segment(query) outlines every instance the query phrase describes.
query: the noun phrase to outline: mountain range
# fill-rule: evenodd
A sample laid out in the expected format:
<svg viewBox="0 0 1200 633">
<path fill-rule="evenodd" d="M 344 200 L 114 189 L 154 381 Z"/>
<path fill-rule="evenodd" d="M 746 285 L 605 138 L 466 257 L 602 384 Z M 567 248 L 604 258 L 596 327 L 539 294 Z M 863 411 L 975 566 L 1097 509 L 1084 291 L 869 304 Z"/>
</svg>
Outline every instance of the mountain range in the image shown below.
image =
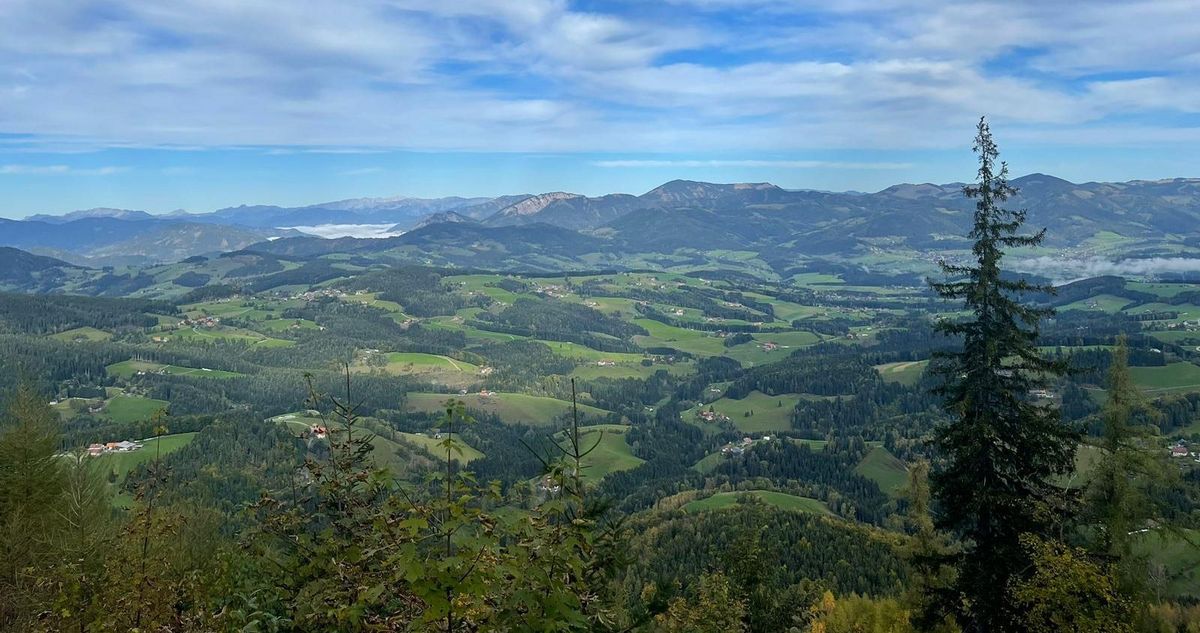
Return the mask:
<svg viewBox="0 0 1200 633">
<path fill-rule="evenodd" d="M 594 197 L 565 192 L 514 195 L 491 198 L 358 198 L 297 207 L 263 205 L 231 207 L 208 213 L 174 212 L 163 216 L 122 209 L 94 209 L 57 216 L 37 215 L 22 221 L 0 220 L 0 244 L 89 266 L 177 261 L 186 257 L 252 248 L 260 251 L 310 257 L 336 252 L 382 253 L 454 265 L 466 262 L 523 260 L 527 267 L 541 269 L 572 262 L 605 261 L 633 253 L 678 254 L 682 251 L 748 251 L 775 267 L 800 258 L 862 253 L 881 248 L 948 252 L 963 246 L 974 203 L 962 196 L 962 184 L 899 184 L 874 193 L 786 190 L 768 183 L 720 184 L 675 180 L 640 195 L 617 193 Z M 1030 226 L 1047 228 L 1047 244 L 1061 249 L 1118 243 L 1156 254 L 1200 247 L 1200 178 L 1078 184 L 1041 173 L 1014 179 L 1020 192 L 1008 206 L 1027 209 Z M 331 225 L 388 225 L 399 237 L 368 239 L 311 237 L 291 227 Z"/>
</svg>

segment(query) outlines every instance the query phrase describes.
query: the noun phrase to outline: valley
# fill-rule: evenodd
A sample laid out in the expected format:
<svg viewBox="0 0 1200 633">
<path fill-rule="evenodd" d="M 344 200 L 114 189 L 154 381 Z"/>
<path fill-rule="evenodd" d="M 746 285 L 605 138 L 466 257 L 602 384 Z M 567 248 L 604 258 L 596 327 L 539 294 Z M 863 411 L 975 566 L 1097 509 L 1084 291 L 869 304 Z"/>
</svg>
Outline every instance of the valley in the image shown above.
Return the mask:
<svg viewBox="0 0 1200 633">
<path fill-rule="evenodd" d="M 962 258 L 965 251 L 903 235 L 890 239 L 797 223 L 809 194 L 772 188 L 669 183 L 639 198 L 532 197 L 485 211 L 443 210 L 398 237 L 287 237 L 165 261 L 97 268 L 12 249 L 0 250 L 9 265 L 0 297 L 0 341 L 5 391 L 31 379 L 61 424 L 59 455 L 92 449 L 113 509 L 137 513 L 149 486 L 178 503 L 214 504 L 231 522 L 257 495 L 278 493 L 316 476 L 306 470 L 363 441 L 362 463 L 399 489 L 416 493 L 447 473 L 466 472 L 492 487 L 490 506 L 504 517 L 529 517 L 553 505 L 574 472 L 582 494 L 609 503 L 612 514 L 648 529 L 627 535 L 625 546 L 641 554 L 617 579 L 672 594 L 695 565 L 715 565 L 720 557 L 705 548 L 768 524 L 789 574 L 819 573 L 829 589 L 895 596 L 913 572 L 904 562 L 913 473 L 933 457 L 929 440 L 948 419 L 937 394 L 937 356 L 956 344 L 934 329 L 966 314 L 929 288 L 939 258 Z M 1200 475 L 1200 281 L 1183 271 L 1068 279 L 1032 276 L 1057 288 L 1032 300 L 1055 314 L 1043 321 L 1036 353 L 1073 369 L 1027 397 L 1061 408 L 1063 420 L 1082 429 L 1073 470 L 1054 480 L 1064 490 L 1085 490 L 1102 458 L 1102 414 L 1109 397 L 1107 374 L 1118 335 L 1128 337 L 1130 380 L 1157 414 L 1143 445 L 1189 483 Z M 1164 233 L 1127 238 L 1110 229 L 1094 236 L 1050 234 L 1079 244 L 1014 254 L 1014 264 L 1046 253 L 1117 256 L 1136 243 L 1142 254 L 1193 255 L 1194 243 Z M 1165 595 L 1174 601 L 1199 599 L 1190 554 L 1163 561 Z M 839 574 L 824 565 L 829 545 L 795 549 L 821 533 L 849 548 L 837 555 L 878 568 L 878 574 Z M 699 225 L 664 232 L 659 223 L 680 214 L 728 228 L 718 237 Z M 942 196 L 943 187 L 880 193 L 902 199 Z M 1172 498 L 1172 513 L 1187 514 L 1197 497 L 1191 489 Z M 735 228 L 720 215 L 735 208 L 756 216 Z M 1165 532 L 1146 537 L 1172 552 L 1185 546 Z M 822 246 L 822 230 L 851 240 L 837 248 Z M 666 556 L 680 547 L 705 550 L 699 559 Z M 334 401 L 353 404 L 352 424 L 340 415 Z M 692 241 L 638 243 L 651 234 Z M 568 466 L 574 432 L 582 455 Z M 631 597 L 636 609 L 659 608 Z"/>
</svg>

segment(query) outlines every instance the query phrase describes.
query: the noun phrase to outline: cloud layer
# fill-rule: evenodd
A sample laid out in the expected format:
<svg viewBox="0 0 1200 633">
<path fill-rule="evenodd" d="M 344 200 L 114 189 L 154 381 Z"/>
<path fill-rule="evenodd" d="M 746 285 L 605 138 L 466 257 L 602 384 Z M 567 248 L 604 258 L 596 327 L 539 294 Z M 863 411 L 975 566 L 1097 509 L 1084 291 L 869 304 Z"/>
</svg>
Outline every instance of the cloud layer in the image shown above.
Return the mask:
<svg viewBox="0 0 1200 633">
<path fill-rule="evenodd" d="M 941 148 L 958 143 L 974 117 L 987 112 L 1015 138 L 1028 143 L 1135 145 L 1195 142 L 1200 136 L 1200 26 L 1195 0 L 1061 2 L 950 0 L 849 0 L 832 8 L 806 0 L 674 0 L 668 3 L 591 2 L 585 10 L 566 0 L 357 0 L 299 3 L 288 0 L 117 0 L 113 2 L 10 0 L 0 3 L 0 134 L 21 134 L 33 148 L 101 146 L 375 148 L 524 152 L 733 152 Z M 884 166 L 845 165 L 851 169 L 888 169 Z"/>
</svg>

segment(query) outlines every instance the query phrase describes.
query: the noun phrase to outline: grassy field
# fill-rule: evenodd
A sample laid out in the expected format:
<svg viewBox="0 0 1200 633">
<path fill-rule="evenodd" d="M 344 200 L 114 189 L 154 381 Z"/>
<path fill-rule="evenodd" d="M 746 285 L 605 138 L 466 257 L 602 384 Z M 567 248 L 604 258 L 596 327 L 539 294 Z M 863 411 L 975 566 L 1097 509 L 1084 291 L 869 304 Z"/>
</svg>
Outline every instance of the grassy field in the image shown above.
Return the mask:
<svg viewBox="0 0 1200 633">
<path fill-rule="evenodd" d="M 445 449 L 441 444 L 443 440 L 434 438 L 428 435 L 413 433 L 399 432 L 398 435 L 408 442 L 420 447 L 436 457 L 445 458 Z M 456 451 L 452 453 L 452 460 L 462 463 L 467 463 L 485 456 L 482 452 L 468 445 L 455 434 L 455 438 L 458 442 L 458 447 L 462 450 L 461 454 Z"/>
<path fill-rule="evenodd" d="M 106 469 L 110 469 L 118 474 L 123 479 L 126 474 L 139 464 L 153 460 L 157 451 L 164 455 L 174 451 L 191 442 L 195 438 L 196 432 L 183 433 L 164 435 L 159 438 L 150 438 L 142 440 L 143 444 L 141 449 L 125 453 L 114 453 L 103 455 L 98 458 Z"/>
<path fill-rule="evenodd" d="M 681 413 L 683 419 L 690 423 L 700 424 L 696 416 L 701 410 L 706 410 L 711 406 L 713 410 L 729 417 L 732 424 L 741 431 L 747 433 L 766 433 L 791 429 L 791 414 L 800 398 L 795 393 L 773 397 L 754 390 L 746 398 L 739 400 L 723 398 Z M 751 411 L 753 415 L 747 416 Z"/>
<path fill-rule="evenodd" d="M 271 332 L 285 332 L 293 329 L 298 330 L 314 330 L 318 329 L 318 325 L 314 322 L 306 319 L 270 319 L 259 322 L 256 326 Z"/>
<path fill-rule="evenodd" d="M 660 370 L 664 370 L 673 375 L 685 375 L 694 372 L 694 364 L 686 362 L 679 362 L 672 364 L 655 363 L 649 366 L 644 366 L 640 362 L 636 363 L 619 363 L 614 366 L 602 366 L 592 363 L 578 366 L 571 372 L 570 376 L 586 380 L 590 380 L 598 378 L 609 378 L 616 379 L 631 378 L 644 379 L 649 377 Z"/>
<path fill-rule="evenodd" d="M 277 311 L 258 307 L 255 303 L 244 301 L 214 301 L 180 306 L 190 318 L 207 315 L 228 318 L 235 317 L 241 319 L 257 321 L 277 318 Z"/>
<path fill-rule="evenodd" d="M 1193 321 L 1200 320 L 1200 306 L 1192 304 L 1183 304 L 1175 305 L 1163 303 L 1151 303 L 1138 306 L 1127 311 L 1128 314 L 1143 314 L 1151 312 L 1170 312 L 1178 314 L 1175 318 L 1158 321 L 1152 323 L 1180 323 L 1184 321 Z"/>
<path fill-rule="evenodd" d="M 901 493 L 907 484 L 908 471 L 904 463 L 898 459 L 883 447 L 877 446 L 871 450 L 855 468 L 856 473 L 875 482 L 881 490 L 891 496 L 895 496 Z"/>
<path fill-rule="evenodd" d="M 714 452 L 708 454 L 691 466 L 692 469 L 702 473 L 709 473 L 727 458 L 720 452 Z"/>
<path fill-rule="evenodd" d="M 785 359 L 799 348 L 820 342 L 821 338 L 815 334 L 805 331 L 790 331 L 786 332 L 766 333 L 753 333 L 753 341 L 725 349 L 725 355 L 740 361 L 744 366 L 760 365 Z M 768 344 L 773 344 L 774 349 L 765 349 Z"/>
<path fill-rule="evenodd" d="M 1071 310 L 1092 311 L 1101 311 L 1112 314 L 1118 312 L 1126 306 L 1133 302 L 1129 299 L 1112 295 L 1103 294 L 1070 303 L 1056 309 L 1060 312 L 1066 312 Z"/>
<path fill-rule="evenodd" d="M 629 428 L 621 425 L 604 424 L 580 427 L 580 443 L 583 450 L 592 449 L 583 460 L 583 476 L 587 479 L 598 480 L 611 473 L 635 468 L 645 461 L 633 455 L 630 447 L 624 438 Z M 560 433 L 558 441 L 566 447 L 565 440 Z"/>
<path fill-rule="evenodd" d="M 649 335 L 635 337 L 635 342 L 642 347 L 667 347 L 702 356 L 716 356 L 724 354 L 726 350 L 723 339 L 715 336 L 710 333 L 676 327 L 648 319 L 635 319 L 634 322 L 646 329 Z"/>
<path fill-rule="evenodd" d="M 417 375 L 436 383 L 459 387 L 465 387 L 479 378 L 480 366 L 445 356 L 429 354 L 392 352 L 383 355 L 386 364 L 377 366 L 366 360 L 359 362 L 351 368 L 355 371 L 370 371 L 378 369 L 393 375 Z"/>
<path fill-rule="evenodd" d="M 372 442 L 372 458 L 377 466 L 390 468 L 395 472 L 404 472 L 406 465 L 402 456 L 408 453 L 393 436 L 428 452 L 436 459 L 440 456 L 444 459 L 444 452 L 439 445 L 441 441 L 424 434 L 393 431 L 383 422 L 373 418 L 362 418 L 360 422 L 363 430 L 374 435 Z M 310 416 L 303 411 L 275 416 L 270 421 L 285 424 L 289 430 L 297 435 L 307 431 L 314 426 L 325 426 L 325 421 L 319 417 Z M 483 453 L 459 440 L 462 454 L 454 454 L 451 458 L 460 463 L 465 463 L 484 457 Z M 331 424 L 332 429 L 336 431 L 338 427 Z"/>
<path fill-rule="evenodd" d="M 497 341 L 501 342 L 528 339 L 526 337 L 503 333 L 488 331 L 473 327 L 456 320 L 457 317 L 445 316 L 432 318 L 422 321 L 422 325 L 428 327 L 448 330 L 461 331 L 473 342 L 480 342 Z"/>
<path fill-rule="evenodd" d="M 821 320 L 838 310 L 835 309 L 805 305 L 784 301 L 765 295 L 756 295 L 748 292 L 747 296 L 772 304 L 775 317 L 780 320 L 789 323 L 795 320 L 804 320 L 808 319 Z"/>
<path fill-rule="evenodd" d="M 138 465 L 152 461 L 157 454 L 166 455 L 190 443 L 196 435 L 195 431 L 168 435 L 142 440 L 143 448 L 131 452 L 106 454 L 96 458 L 101 472 L 116 474 L 109 488 L 113 495 L 112 504 L 117 507 L 131 507 L 134 500 L 130 495 L 119 491 L 127 476 Z"/>
<path fill-rule="evenodd" d="M 220 370 L 215 370 L 204 368 L 194 368 L 161 364 L 148 361 L 131 360 L 107 365 L 106 370 L 109 375 L 128 379 L 133 376 L 139 371 L 143 371 L 149 373 L 161 371 L 174 375 L 188 375 L 212 378 L 225 378 L 241 376 L 239 373 Z"/>
<path fill-rule="evenodd" d="M 71 342 L 100 342 L 109 340 L 114 336 L 110 333 L 93 327 L 80 327 L 51 335 L 50 338 L 62 341 Z"/>
<path fill-rule="evenodd" d="M 1200 597 L 1200 547 L 1196 547 L 1193 543 L 1200 543 L 1200 531 L 1192 530 L 1183 530 L 1179 535 L 1160 531 L 1145 532 L 1139 535 L 1134 547 L 1137 553 L 1148 557 L 1151 563 L 1164 566 L 1167 572 L 1166 597 Z"/>
<path fill-rule="evenodd" d="M 839 285 L 844 283 L 840 276 L 826 273 L 816 273 L 811 272 L 807 273 L 800 273 L 792 276 L 791 281 L 797 285 L 805 286 L 810 285 Z"/>
<path fill-rule="evenodd" d="M 576 343 L 538 339 L 533 339 L 546 345 L 556 354 L 565 358 L 586 362 L 592 362 L 604 360 L 609 360 L 621 363 L 638 363 L 647 356 L 637 353 L 605 352 L 593 349 Z"/>
<path fill-rule="evenodd" d="M 169 403 L 166 401 L 135 396 L 116 395 L 107 402 L 106 412 L 109 418 L 116 422 L 125 423 L 147 420 L 151 418 L 155 413 L 168 407 Z"/>
<path fill-rule="evenodd" d="M 1160 367 L 1131 367 L 1130 371 L 1135 383 L 1147 392 L 1153 394 L 1190 391 L 1200 391 L 1200 366 L 1187 362 L 1176 362 Z"/>
<path fill-rule="evenodd" d="M 915 385 L 920 379 L 929 361 L 907 361 L 882 364 L 874 367 L 885 381 L 898 383 L 909 386 Z"/>
<path fill-rule="evenodd" d="M 414 367 L 428 367 L 438 370 L 449 370 L 472 373 L 478 372 L 478 366 L 461 360 L 456 360 L 446 356 L 421 353 L 392 352 L 386 355 L 389 364 L 396 364 Z"/>
<path fill-rule="evenodd" d="M 437 413 L 444 410 L 444 404 L 449 398 L 463 401 L 468 409 L 488 412 L 497 416 L 506 422 L 527 424 L 533 426 L 548 426 L 554 424 L 559 417 L 572 411 L 570 402 L 552 398 L 513 393 L 498 393 L 484 398 L 478 394 L 408 393 L 407 398 L 407 406 L 410 411 Z M 609 412 L 592 406 L 579 404 L 580 415 L 595 416 L 606 416 Z"/>
<path fill-rule="evenodd" d="M 803 497 L 772 491 L 755 490 L 740 492 L 720 492 L 706 498 L 693 501 L 682 507 L 685 512 L 696 512 L 725 509 L 737 506 L 738 498 L 742 495 L 751 495 L 766 503 L 785 510 L 817 514 L 832 515 L 832 513 L 824 502 L 811 498 Z"/>
<path fill-rule="evenodd" d="M 1169 298 L 1174 297 L 1183 292 L 1187 292 L 1200 290 L 1200 284 L 1170 283 L 1134 282 L 1127 282 L 1126 288 L 1134 291 L 1151 293 L 1164 298 Z"/>
<path fill-rule="evenodd" d="M 351 302 L 360 303 L 368 306 L 382 309 L 389 312 L 403 314 L 403 309 L 401 305 L 392 301 L 382 300 L 377 298 L 377 293 L 368 293 L 364 294 L 354 294 L 345 296 L 343 300 Z"/>
<path fill-rule="evenodd" d="M 449 278 L 447 282 L 460 284 L 463 291 L 485 295 L 496 301 L 511 304 L 520 296 L 533 296 L 526 294 L 518 294 L 493 285 L 505 277 L 499 275 L 463 275 Z"/>
<path fill-rule="evenodd" d="M 294 346 L 296 341 L 272 338 L 258 332 L 241 328 L 219 326 L 214 328 L 203 328 L 181 329 L 162 335 L 169 339 L 203 343 L 214 341 L 240 341 L 256 347 L 273 348 Z"/>
<path fill-rule="evenodd" d="M 1200 345 L 1200 331 L 1174 330 L 1165 330 L 1161 331 L 1144 331 L 1145 334 L 1165 343 L 1178 344 L 1183 344 L 1190 341 Z"/>
</svg>

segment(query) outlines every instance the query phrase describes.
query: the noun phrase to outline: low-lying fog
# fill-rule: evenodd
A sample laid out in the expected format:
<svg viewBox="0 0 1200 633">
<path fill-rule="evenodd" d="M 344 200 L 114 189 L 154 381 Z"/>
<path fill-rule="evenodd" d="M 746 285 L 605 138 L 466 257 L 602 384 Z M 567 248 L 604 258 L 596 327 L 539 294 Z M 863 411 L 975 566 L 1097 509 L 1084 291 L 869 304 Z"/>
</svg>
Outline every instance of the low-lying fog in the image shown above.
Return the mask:
<svg viewBox="0 0 1200 633">
<path fill-rule="evenodd" d="M 1100 257 L 1080 258 L 1065 258 L 1046 256 L 1013 261 L 1013 266 L 1016 270 L 1040 275 L 1050 278 L 1057 284 L 1087 278 L 1105 275 L 1134 276 L 1176 275 L 1192 273 L 1200 280 L 1200 258 L 1174 258 L 1160 257 L 1133 259 L 1112 260 Z"/>
<path fill-rule="evenodd" d="M 311 235 L 328 239 L 343 237 L 366 238 L 383 238 L 401 235 L 403 231 L 392 230 L 396 224 L 329 224 L 310 226 L 303 226 L 281 227 L 280 228 L 296 230 Z"/>
</svg>

